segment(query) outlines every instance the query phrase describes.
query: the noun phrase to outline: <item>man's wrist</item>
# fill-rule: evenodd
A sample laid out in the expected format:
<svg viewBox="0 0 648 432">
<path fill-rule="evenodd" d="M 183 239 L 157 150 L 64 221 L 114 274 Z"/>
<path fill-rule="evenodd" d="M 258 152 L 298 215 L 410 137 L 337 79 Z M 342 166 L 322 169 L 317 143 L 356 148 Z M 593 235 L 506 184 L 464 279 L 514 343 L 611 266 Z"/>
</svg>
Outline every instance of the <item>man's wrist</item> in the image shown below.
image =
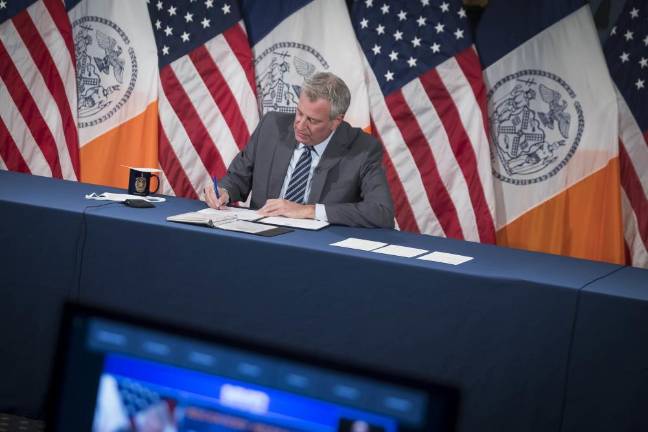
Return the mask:
<svg viewBox="0 0 648 432">
<path fill-rule="evenodd" d="M 316 213 L 316 206 L 312 204 L 306 204 L 305 206 L 304 204 L 305 210 L 304 218 L 313 219 L 315 219 Z"/>
</svg>

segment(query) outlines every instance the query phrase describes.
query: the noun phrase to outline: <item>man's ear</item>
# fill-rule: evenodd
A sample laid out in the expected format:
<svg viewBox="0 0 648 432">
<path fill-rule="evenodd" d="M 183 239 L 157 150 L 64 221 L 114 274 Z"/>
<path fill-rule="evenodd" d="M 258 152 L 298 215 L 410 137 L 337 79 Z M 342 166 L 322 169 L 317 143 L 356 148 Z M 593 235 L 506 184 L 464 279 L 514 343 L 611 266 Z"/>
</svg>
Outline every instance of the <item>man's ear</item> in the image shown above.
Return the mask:
<svg viewBox="0 0 648 432">
<path fill-rule="evenodd" d="M 332 120 L 332 130 L 334 130 L 340 125 L 343 120 L 344 116 L 345 115 L 341 114 Z"/>
</svg>

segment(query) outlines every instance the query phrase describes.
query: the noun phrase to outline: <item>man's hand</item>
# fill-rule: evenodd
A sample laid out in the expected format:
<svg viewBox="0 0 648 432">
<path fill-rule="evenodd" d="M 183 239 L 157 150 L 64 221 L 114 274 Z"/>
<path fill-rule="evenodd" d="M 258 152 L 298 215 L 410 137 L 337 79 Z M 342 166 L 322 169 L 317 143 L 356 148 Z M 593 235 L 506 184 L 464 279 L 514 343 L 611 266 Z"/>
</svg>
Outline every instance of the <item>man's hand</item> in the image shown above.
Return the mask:
<svg viewBox="0 0 648 432">
<path fill-rule="evenodd" d="M 216 209 L 221 209 L 225 207 L 229 202 L 230 198 L 228 192 L 224 189 L 219 187 L 218 190 L 221 198 L 217 198 L 214 189 L 213 185 L 208 185 L 204 188 L 205 200 L 209 207 Z"/>
<path fill-rule="evenodd" d="M 303 219 L 315 219 L 315 205 L 305 205 L 296 203 L 283 199 L 269 199 L 262 208 L 257 211 L 264 216 L 282 216 Z"/>
</svg>

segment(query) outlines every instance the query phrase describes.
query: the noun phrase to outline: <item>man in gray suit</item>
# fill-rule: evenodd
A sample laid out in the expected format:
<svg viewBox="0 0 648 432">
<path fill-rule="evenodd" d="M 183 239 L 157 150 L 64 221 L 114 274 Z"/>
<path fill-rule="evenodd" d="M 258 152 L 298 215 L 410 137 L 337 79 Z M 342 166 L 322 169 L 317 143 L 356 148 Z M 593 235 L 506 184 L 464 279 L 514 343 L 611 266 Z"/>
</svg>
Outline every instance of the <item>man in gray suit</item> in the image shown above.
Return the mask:
<svg viewBox="0 0 648 432">
<path fill-rule="evenodd" d="M 265 216 L 281 216 L 325 220 L 334 224 L 369 227 L 394 227 L 393 205 L 382 166 L 382 147 L 375 139 L 360 129 L 352 127 L 342 119 L 350 103 L 350 92 L 345 83 L 332 73 L 317 73 L 305 81 L 295 114 L 271 112 L 264 116 L 244 150 L 237 155 L 230 165 L 227 174 L 220 182 L 217 197 L 212 186 L 205 187 L 206 201 L 211 208 L 219 208 L 233 201 L 245 201 L 251 191 L 251 206 Z"/>
</svg>

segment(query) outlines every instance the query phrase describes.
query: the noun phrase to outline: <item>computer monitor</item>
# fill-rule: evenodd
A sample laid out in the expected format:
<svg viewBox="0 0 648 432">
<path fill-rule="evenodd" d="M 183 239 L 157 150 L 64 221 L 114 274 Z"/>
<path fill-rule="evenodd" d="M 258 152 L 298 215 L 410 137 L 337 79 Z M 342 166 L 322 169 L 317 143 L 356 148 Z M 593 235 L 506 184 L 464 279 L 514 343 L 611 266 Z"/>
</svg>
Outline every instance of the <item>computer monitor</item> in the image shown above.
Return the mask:
<svg viewBox="0 0 648 432">
<path fill-rule="evenodd" d="M 458 392 L 452 388 L 397 376 L 246 341 L 181 329 L 77 305 L 65 305 L 60 338 L 49 398 L 48 430 L 114 432 L 132 431 L 189 432 L 236 431 L 274 432 L 293 431 L 350 431 L 354 432 L 447 431 L 455 430 Z"/>
</svg>

